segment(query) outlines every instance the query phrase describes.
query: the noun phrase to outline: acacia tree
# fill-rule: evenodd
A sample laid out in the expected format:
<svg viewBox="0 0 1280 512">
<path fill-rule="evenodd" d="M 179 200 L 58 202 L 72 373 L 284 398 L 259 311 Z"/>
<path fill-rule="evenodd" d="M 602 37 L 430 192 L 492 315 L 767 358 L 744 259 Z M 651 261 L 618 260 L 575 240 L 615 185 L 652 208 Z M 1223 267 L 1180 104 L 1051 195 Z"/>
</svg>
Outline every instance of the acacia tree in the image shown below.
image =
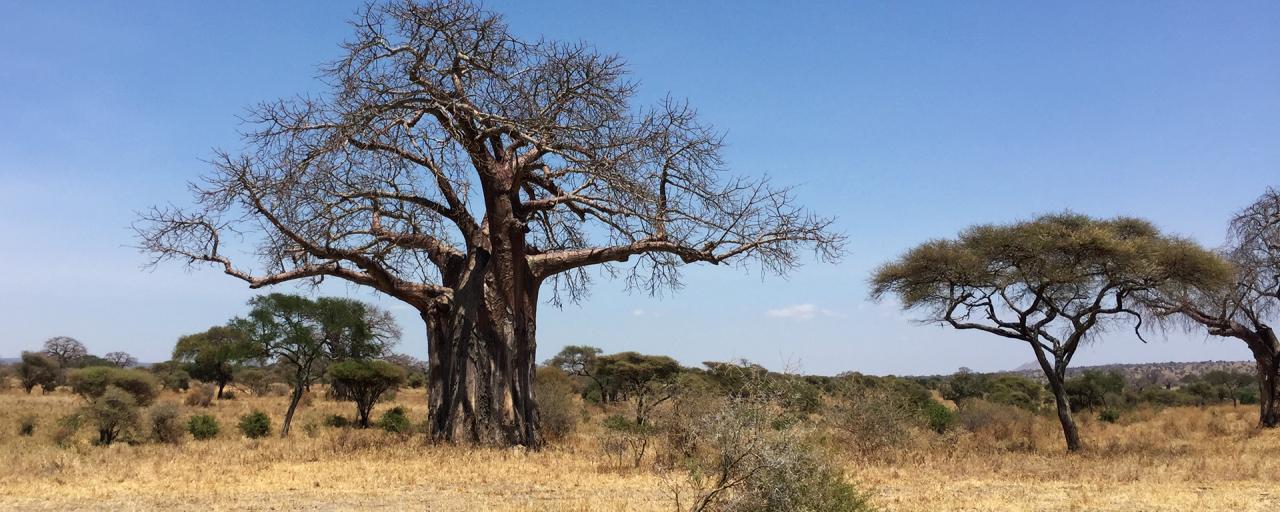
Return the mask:
<svg viewBox="0 0 1280 512">
<path fill-rule="evenodd" d="M 1052 392 L 1068 450 L 1077 451 L 1081 446 L 1065 386 L 1067 368 L 1081 343 L 1106 328 L 1108 323 L 1129 318 L 1135 320 L 1135 334 L 1142 323 L 1137 300 L 1161 286 L 1200 286 L 1222 273 L 1212 254 L 1188 241 L 1164 235 L 1148 222 L 1130 218 L 1102 220 L 1074 214 L 1056 214 L 1007 225 L 983 225 L 969 228 L 953 240 L 935 240 L 921 245 L 876 270 L 872 278 L 872 297 L 878 300 L 889 294 L 898 298 L 905 309 L 925 310 L 926 320 L 940 322 L 957 329 L 981 331 L 1026 343 L 1033 351 Z"/>
<path fill-rule="evenodd" d="M 608 402 L 608 396 L 606 388 L 596 374 L 596 367 L 598 358 L 602 352 L 600 348 L 583 345 L 570 345 L 565 347 L 557 354 L 545 362 L 546 365 L 560 369 L 565 375 L 580 377 L 585 377 L 595 384 L 600 393 L 600 401 L 602 405 Z M 584 399 L 590 390 L 585 388 L 582 394 Z"/>
<path fill-rule="evenodd" d="M 532 381 L 535 367 L 537 305 L 544 293 L 552 304 L 580 299 L 589 287 L 591 266 L 604 265 L 608 274 L 624 276 L 630 287 L 653 292 L 678 286 L 682 264 L 758 264 L 762 270 L 784 272 L 798 265 L 806 247 L 828 260 L 838 256 L 844 239 L 830 230 L 832 219 L 815 216 L 795 204 L 790 190 L 771 187 L 767 181 L 728 176 L 721 155 L 721 135 L 702 123 L 685 103 L 668 99 L 646 109 L 632 105 L 636 84 L 627 79 L 622 59 L 581 43 L 517 39 L 500 16 L 463 1 L 420 3 L 411 0 L 370 5 L 353 24 L 356 35 L 342 46 L 347 52 L 322 71 L 331 90 L 324 95 L 264 104 L 257 108 L 244 154 L 217 153 L 212 174 L 194 186 L 198 205 L 188 211 L 161 207 L 143 215 L 136 227 L 143 247 L 159 260 L 211 263 L 255 288 L 295 280 L 338 278 L 377 289 L 417 309 L 429 333 L 429 428 L 436 439 L 539 445 Z M 251 233 L 263 265 L 255 270 L 236 261 L 227 246 L 229 233 Z"/>
<path fill-rule="evenodd" d="M 18 375 L 23 389 L 29 394 L 34 387 L 40 386 L 43 394 L 52 389 L 55 389 L 62 372 L 58 362 L 52 357 L 42 353 L 36 353 L 24 351 L 21 355 L 21 361 L 18 365 Z"/>
<path fill-rule="evenodd" d="M 203 381 L 217 383 L 217 398 L 222 399 L 225 386 L 234 379 L 234 373 L 237 365 L 257 355 L 258 352 L 249 340 L 248 333 L 241 325 L 213 326 L 205 332 L 182 336 L 175 345 L 172 356 L 173 360 L 183 363 L 190 376 Z"/>
<path fill-rule="evenodd" d="M 625 396 L 634 404 L 636 425 L 643 426 L 655 407 L 675 396 L 677 389 L 677 377 L 682 369 L 678 362 L 667 356 L 646 355 L 633 352 L 623 352 L 616 354 L 601 356 L 596 359 L 596 372 L 601 379 L 614 383 Z"/>
<path fill-rule="evenodd" d="M 1232 277 L 1215 287 L 1169 287 L 1150 301 L 1150 307 L 1163 318 L 1174 317 L 1206 328 L 1210 335 L 1240 339 L 1250 349 L 1255 361 L 1260 410 L 1259 425 L 1266 428 L 1276 428 L 1280 423 L 1280 344 L 1272 324 L 1280 314 L 1280 191 L 1269 189 L 1257 201 L 1237 214 L 1231 221 L 1227 246 L 1219 251 L 1225 265 L 1230 265 Z"/>
</svg>

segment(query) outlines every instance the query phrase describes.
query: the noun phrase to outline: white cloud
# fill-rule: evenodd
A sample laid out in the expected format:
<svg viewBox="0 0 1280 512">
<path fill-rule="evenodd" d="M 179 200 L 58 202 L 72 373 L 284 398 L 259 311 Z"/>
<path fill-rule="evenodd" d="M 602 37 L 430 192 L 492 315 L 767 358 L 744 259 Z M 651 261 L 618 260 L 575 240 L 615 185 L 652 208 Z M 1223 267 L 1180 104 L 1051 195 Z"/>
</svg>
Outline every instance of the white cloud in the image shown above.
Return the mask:
<svg viewBox="0 0 1280 512">
<path fill-rule="evenodd" d="M 645 316 L 647 313 L 645 310 L 641 309 L 636 309 L 631 312 L 632 316 L 637 317 Z"/>
<path fill-rule="evenodd" d="M 776 309 L 771 309 L 766 311 L 766 316 L 773 318 L 781 318 L 805 321 L 820 317 L 839 317 L 842 316 L 830 310 L 820 308 L 813 304 L 798 304 Z"/>
</svg>

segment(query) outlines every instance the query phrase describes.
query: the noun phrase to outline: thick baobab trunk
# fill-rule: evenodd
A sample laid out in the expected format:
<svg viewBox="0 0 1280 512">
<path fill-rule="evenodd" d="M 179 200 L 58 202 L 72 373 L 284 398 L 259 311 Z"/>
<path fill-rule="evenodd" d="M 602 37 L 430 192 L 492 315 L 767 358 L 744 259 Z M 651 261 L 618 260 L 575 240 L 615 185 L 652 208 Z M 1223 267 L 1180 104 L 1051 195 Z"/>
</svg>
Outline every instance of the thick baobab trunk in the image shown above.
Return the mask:
<svg viewBox="0 0 1280 512">
<path fill-rule="evenodd" d="M 1280 380 L 1280 359 L 1274 355 L 1261 354 L 1255 351 L 1255 360 L 1257 367 L 1257 380 L 1259 387 L 1259 401 L 1260 409 L 1259 426 L 1265 428 L 1274 428 L 1280 425 L 1280 412 L 1277 408 L 1278 402 L 1277 392 L 1280 391 L 1277 380 Z"/>
<path fill-rule="evenodd" d="M 435 306 L 422 314 L 428 328 L 429 348 L 429 422 L 433 438 L 439 441 L 536 447 L 540 445 L 532 383 L 535 366 L 533 341 L 536 295 L 536 287 L 525 287 L 518 308 L 507 308 L 499 295 L 486 256 L 472 258 L 463 282 L 459 283 L 449 304 Z M 524 308 L 523 314 L 517 315 L 510 310 Z M 524 326 L 517 322 L 522 317 Z"/>
<path fill-rule="evenodd" d="M 1261 325 L 1254 332 L 1242 328 L 1235 331 L 1235 336 L 1244 340 L 1254 356 L 1257 374 L 1256 378 L 1259 388 L 1259 405 L 1260 409 L 1259 426 L 1263 428 L 1277 428 L 1280 424 L 1280 390 L 1280 343 L 1270 326 Z"/>
</svg>

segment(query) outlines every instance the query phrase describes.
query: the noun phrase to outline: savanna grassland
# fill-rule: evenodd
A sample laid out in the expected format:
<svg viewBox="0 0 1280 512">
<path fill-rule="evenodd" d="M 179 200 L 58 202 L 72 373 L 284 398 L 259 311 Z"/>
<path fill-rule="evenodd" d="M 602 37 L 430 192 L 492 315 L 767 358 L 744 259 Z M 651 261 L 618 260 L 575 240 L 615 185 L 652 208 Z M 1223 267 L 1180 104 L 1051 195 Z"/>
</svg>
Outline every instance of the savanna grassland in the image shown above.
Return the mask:
<svg viewBox="0 0 1280 512">
<path fill-rule="evenodd" d="M 0 394 L 0 506 L 4 510 L 131 509 L 267 510 L 406 509 L 451 510 L 674 510 L 670 489 L 679 476 L 659 469 L 651 455 L 638 468 L 612 463 L 599 442 L 605 412 L 595 405 L 581 406 L 582 422 L 571 436 L 537 452 L 431 445 L 422 436 L 322 426 L 327 415 L 350 414 L 351 403 L 318 399 L 302 409 L 289 438 L 245 439 L 234 427 L 239 416 L 258 408 L 278 418 L 286 405 L 286 397 L 269 396 L 217 401 L 209 408 L 180 406 L 182 416 L 213 414 L 223 426 L 217 438 L 171 445 L 155 443 L 95 445 L 87 431 L 61 447 L 54 441 L 57 419 L 83 404 L 82 399 L 63 390 L 45 395 L 8 390 Z M 1272 476 L 1280 469 L 1280 432 L 1257 429 L 1254 408 L 1225 406 L 1138 409 L 1109 424 L 1079 414 L 1086 450 L 1068 455 L 1052 417 L 1032 415 L 996 419 L 939 434 L 919 428 L 892 449 L 856 451 L 847 438 L 833 432 L 820 433 L 821 444 L 875 507 L 885 510 L 1145 510 L 1275 510 L 1280 501 Z M 374 412 L 402 405 L 415 423 L 426 415 L 423 391 L 406 389 Z M 18 436 L 19 419 L 30 414 L 37 418 L 33 437 Z M 166 391 L 160 400 L 180 402 L 181 396 Z"/>
</svg>

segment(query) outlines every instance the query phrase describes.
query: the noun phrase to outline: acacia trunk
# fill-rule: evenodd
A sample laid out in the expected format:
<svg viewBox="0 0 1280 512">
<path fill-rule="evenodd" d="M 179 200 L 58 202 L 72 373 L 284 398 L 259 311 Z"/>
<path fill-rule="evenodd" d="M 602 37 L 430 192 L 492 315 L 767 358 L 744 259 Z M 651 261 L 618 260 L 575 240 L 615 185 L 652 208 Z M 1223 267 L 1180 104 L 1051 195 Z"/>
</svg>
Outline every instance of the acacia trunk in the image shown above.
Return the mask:
<svg viewBox="0 0 1280 512">
<path fill-rule="evenodd" d="M 281 437 L 287 437 L 290 431 L 291 423 L 297 407 L 300 401 L 304 391 L 304 385 L 299 382 L 294 386 L 290 402 L 285 415 L 281 430 Z"/>
<path fill-rule="evenodd" d="M 500 280 L 493 278 L 489 259 L 481 253 L 469 258 L 468 267 L 454 289 L 452 300 L 447 304 L 437 304 L 421 314 L 427 326 L 429 342 L 428 380 L 429 386 L 428 420 L 433 438 L 440 441 L 510 446 L 515 445 L 538 447 L 542 443 L 537 426 L 537 415 L 532 386 L 535 367 L 534 324 L 536 317 L 536 283 L 526 283 L 515 307 L 507 307 L 502 296 L 511 292 L 497 289 Z"/>
<path fill-rule="evenodd" d="M 1054 396 L 1057 415 L 1061 425 L 1068 452 L 1078 452 L 1082 447 L 1078 430 L 1071 413 L 1070 405 L 1065 388 L 1066 362 L 1069 359 L 1054 353 L 1055 360 L 1051 363 L 1046 354 L 1032 343 L 1033 347 L 1042 370 L 1048 381 L 1050 389 Z"/>
<path fill-rule="evenodd" d="M 1080 450 L 1082 445 L 1079 436 L 1078 430 L 1071 413 L 1070 406 L 1064 388 L 1061 384 L 1051 385 L 1054 395 L 1058 418 L 1061 424 L 1068 452 L 1076 452 Z"/>
</svg>

